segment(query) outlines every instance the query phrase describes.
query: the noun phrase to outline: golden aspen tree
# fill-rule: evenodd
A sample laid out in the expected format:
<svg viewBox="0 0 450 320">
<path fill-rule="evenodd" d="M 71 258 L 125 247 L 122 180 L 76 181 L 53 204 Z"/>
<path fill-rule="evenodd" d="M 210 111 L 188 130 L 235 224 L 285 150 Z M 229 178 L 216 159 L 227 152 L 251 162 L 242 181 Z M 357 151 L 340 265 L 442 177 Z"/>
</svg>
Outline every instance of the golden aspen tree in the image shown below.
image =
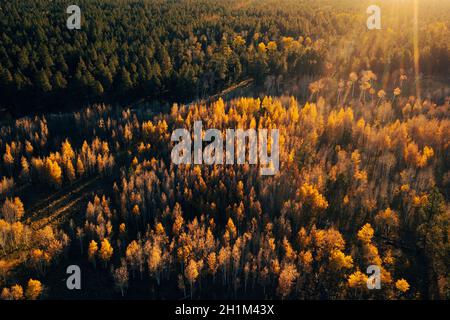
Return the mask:
<svg viewBox="0 0 450 320">
<path fill-rule="evenodd" d="M 103 174 L 105 170 L 105 160 L 102 156 L 101 154 L 98 154 L 96 158 L 97 168 L 97 169 L 100 174 Z M 95 156 L 94 157 L 95 159 Z"/>
<path fill-rule="evenodd" d="M 84 164 L 83 163 L 80 157 L 81 156 L 78 156 L 76 166 L 76 172 L 78 177 L 83 177 L 85 172 Z"/>
<path fill-rule="evenodd" d="M 294 97 L 291 97 L 289 103 L 288 113 L 292 123 L 296 123 L 299 121 L 300 115 L 297 101 L 296 100 Z"/>
<path fill-rule="evenodd" d="M 221 268 L 223 272 L 223 281 L 225 285 L 227 282 L 228 265 L 230 264 L 231 251 L 229 246 L 225 247 L 221 247 L 217 258 L 218 264 Z"/>
<path fill-rule="evenodd" d="M 109 241 L 105 237 L 101 243 L 101 247 L 99 251 L 99 255 L 100 259 L 104 262 L 105 266 L 106 266 L 108 262 L 111 258 L 113 254 L 113 250 L 114 251 Z"/>
<path fill-rule="evenodd" d="M 240 269 L 241 257 L 242 252 L 241 247 L 242 246 L 241 242 L 241 238 L 238 238 L 232 248 L 231 255 L 233 263 L 232 266 L 233 266 L 232 271 L 233 269 L 233 276 L 232 278 L 234 290 L 236 296 L 237 285 L 239 280 L 238 277 L 238 273 Z"/>
<path fill-rule="evenodd" d="M 4 155 L 3 156 L 3 160 L 6 167 L 11 171 L 14 164 L 14 158 L 11 153 L 11 148 L 7 143 L 6 145 L 6 150 Z"/>
<path fill-rule="evenodd" d="M 143 254 L 142 249 L 138 242 L 137 241 L 133 241 L 127 246 L 125 255 L 127 261 L 130 265 L 133 272 L 133 278 L 134 276 L 134 271 L 139 270 L 142 277 L 143 265 Z"/>
<path fill-rule="evenodd" d="M 434 151 L 431 147 L 425 146 L 421 155 L 420 154 L 417 160 L 417 167 L 420 168 L 425 168 L 428 163 L 429 159 L 433 157 L 434 153 Z"/>
<path fill-rule="evenodd" d="M 217 271 L 218 266 L 217 261 L 216 254 L 215 252 L 211 252 L 207 257 L 207 261 L 208 269 L 209 273 L 213 276 L 213 282 L 215 282 L 215 275 Z"/>
<path fill-rule="evenodd" d="M 1 261 L 0 259 L 0 281 L 4 281 L 9 271 L 9 267 L 10 267 L 6 260 L 2 259 Z M 1 226 L 0 227 L 0 238 L 1 238 L 1 233 L 2 233 Z M 0 246 L 1 244 L 2 239 L 1 239 L 0 240 Z M 0 219 L 0 225 L 1 223 L 2 219 L 1 221 Z"/>
<path fill-rule="evenodd" d="M 243 199 L 244 195 L 244 186 L 242 181 L 239 181 L 237 185 L 237 193 L 238 199 Z"/>
<path fill-rule="evenodd" d="M 31 157 L 33 153 L 34 149 L 31 143 L 29 142 L 31 141 L 26 140 L 25 143 L 25 151 L 28 157 Z"/>
<path fill-rule="evenodd" d="M 270 264 L 270 271 L 275 275 L 279 275 L 281 271 L 281 267 L 278 258 L 273 258 L 275 259 L 271 259 Z"/>
<path fill-rule="evenodd" d="M 297 254 L 296 253 L 289 241 L 288 241 L 286 237 L 284 237 L 283 240 L 283 247 L 285 255 L 285 258 L 289 261 L 290 261 L 294 260 Z"/>
<path fill-rule="evenodd" d="M 24 157 L 21 158 L 21 162 L 22 170 L 21 168 L 20 178 L 24 181 L 28 181 L 30 177 L 30 168 L 27 159 Z"/>
<path fill-rule="evenodd" d="M 396 281 L 395 286 L 400 292 L 404 293 L 408 291 L 410 287 L 409 283 L 404 279 L 400 279 Z"/>
<path fill-rule="evenodd" d="M 301 251 L 299 254 L 299 262 L 301 266 L 304 271 L 310 273 L 312 270 L 313 257 L 311 251 L 309 250 L 305 251 Z"/>
<path fill-rule="evenodd" d="M 374 220 L 375 224 L 378 228 L 378 230 L 381 230 L 382 234 L 387 237 L 393 237 L 398 229 L 400 225 L 400 223 L 399 218 L 397 213 L 389 208 L 385 210 L 379 211 Z"/>
<path fill-rule="evenodd" d="M 394 266 L 396 259 L 393 254 L 392 251 L 393 250 L 388 249 L 385 253 L 384 258 L 383 256 L 383 261 L 385 265 L 390 266 Z"/>
<path fill-rule="evenodd" d="M 378 248 L 372 243 L 372 239 L 374 235 L 374 230 L 371 225 L 367 223 L 357 232 L 357 237 L 362 243 L 363 254 L 364 258 L 368 264 L 373 264 L 381 267 L 382 261 L 379 255 Z"/>
<path fill-rule="evenodd" d="M 74 168 L 71 160 L 67 160 L 66 165 L 66 172 L 67 178 L 71 183 L 75 181 L 76 177 L 75 170 Z"/>
<path fill-rule="evenodd" d="M 110 151 L 109 147 L 108 142 L 104 141 L 101 144 L 101 149 L 103 154 L 108 154 Z"/>
<path fill-rule="evenodd" d="M 148 254 L 148 258 L 147 263 L 150 274 L 150 275 L 155 277 L 159 286 L 160 282 L 160 272 L 162 261 L 162 251 L 160 245 L 157 243 L 153 243 L 155 244 L 151 245 L 149 250 L 147 254 Z"/>
<path fill-rule="evenodd" d="M 45 260 L 45 253 L 43 250 L 39 249 L 34 249 L 31 251 L 30 258 L 30 262 L 37 271 L 41 274 L 45 273 L 44 272 Z"/>
<path fill-rule="evenodd" d="M 49 225 L 48 225 L 43 228 L 38 230 L 35 236 L 36 239 L 40 245 L 40 246 L 45 247 L 49 247 L 51 242 L 56 239 L 55 238 L 55 234 L 53 228 Z"/>
<path fill-rule="evenodd" d="M 165 230 L 162 224 L 162 222 L 161 224 L 160 222 L 156 224 L 155 229 L 156 234 L 160 236 L 164 236 L 166 235 Z"/>
<path fill-rule="evenodd" d="M 226 229 L 230 234 L 233 239 L 237 237 L 237 230 L 233 221 L 230 216 L 230 218 L 228 220 L 226 227 Z"/>
<path fill-rule="evenodd" d="M 215 241 L 214 236 L 211 230 L 211 227 L 208 227 L 206 234 L 205 242 L 205 246 L 204 249 L 209 252 L 215 249 Z"/>
<path fill-rule="evenodd" d="M 411 166 L 416 166 L 420 161 L 420 157 L 421 157 L 420 153 L 419 148 L 415 142 L 412 142 L 408 143 L 404 150 L 403 155 L 404 158 L 407 164 Z"/>
<path fill-rule="evenodd" d="M 57 162 L 47 158 L 46 161 L 46 168 L 48 175 L 51 186 L 52 185 L 57 188 L 60 188 L 62 184 L 62 172 L 61 168 Z"/>
<path fill-rule="evenodd" d="M 21 244 L 25 246 L 28 245 L 27 241 L 28 241 L 30 237 L 30 233 L 28 227 L 19 221 L 17 221 L 13 223 L 12 222 L 11 227 L 12 243 L 17 250 Z"/>
<path fill-rule="evenodd" d="M 21 219 L 25 213 L 24 206 L 22 202 L 19 197 L 14 197 L 16 198 L 12 199 L 7 198 L 3 204 L 0 211 L 7 222 L 12 223 L 17 221 Z"/>
<path fill-rule="evenodd" d="M 139 217 L 140 213 L 140 210 L 138 205 L 136 204 L 133 206 L 132 213 L 134 217 Z"/>
<path fill-rule="evenodd" d="M 185 276 L 187 280 L 188 280 L 190 284 L 191 294 L 191 299 L 193 298 L 194 284 L 197 279 L 199 275 L 198 268 L 198 266 L 195 260 L 191 258 L 185 270 Z"/>
<path fill-rule="evenodd" d="M 146 149 L 146 148 L 143 142 L 141 142 L 138 147 L 138 149 L 137 149 L 139 154 L 142 154 Z"/>
<path fill-rule="evenodd" d="M 302 201 L 311 206 L 311 208 L 319 210 L 324 210 L 328 208 L 328 203 L 325 197 L 319 193 L 319 192 L 314 186 L 307 183 L 304 183 L 298 191 L 297 193 Z"/>
<path fill-rule="evenodd" d="M 67 138 L 62 144 L 61 148 L 61 152 L 63 160 L 66 162 L 69 160 L 73 160 L 75 156 L 75 152 L 74 152 L 70 143 Z"/>
<path fill-rule="evenodd" d="M 84 244 L 83 246 L 84 241 L 83 241 L 86 234 L 84 229 L 80 227 L 76 227 L 75 231 L 75 235 L 78 240 L 79 240 L 80 252 L 82 255 L 84 250 Z"/>
<path fill-rule="evenodd" d="M 15 213 L 16 220 L 20 220 L 23 216 L 25 212 L 24 206 L 20 198 L 19 197 L 15 197 L 14 199 Z"/>
<path fill-rule="evenodd" d="M 17 284 L 13 286 L 12 286 L 10 291 L 13 300 L 23 300 L 24 298 L 24 292 L 22 286 L 21 286 Z"/>
<path fill-rule="evenodd" d="M 98 250 L 98 246 L 96 241 L 92 240 L 89 244 L 88 251 L 88 257 L 89 261 L 94 265 L 95 268 L 96 262 L 96 257 Z"/>
<path fill-rule="evenodd" d="M 43 290 L 43 287 L 40 281 L 38 280 L 29 279 L 26 290 L 25 295 L 28 300 L 34 300 L 38 299 L 41 295 Z"/>
<path fill-rule="evenodd" d="M 183 219 L 182 215 L 178 214 L 177 216 L 176 214 L 175 220 L 173 224 L 172 229 L 173 234 L 177 236 L 179 234 L 184 223 L 184 219 Z"/>
<path fill-rule="evenodd" d="M 10 242 L 10 234 L 11 226 L 8 222 L 3 219 L 0 219 L 0 246 L 2 249 L 5 256 L 6 256 L 7 251 L 5 251 L 9 248 Z M 6 261 L 4 260 L 0 260 L 0 271 L 6 270 Z M 1 272 L 0 275 L 4 275 Z"/>
<path fill-rule="evenodd" d="M 128 286 L 129 279 L 129 275 L 127 267 L 127 265 L 124 259 L 123 260 L 122 258 L 120 267 L 116 268 L 113 272 L 113 276 L 116 288 L 121 291 L 121 295 L 123 298 L 126 289 Z"/>
<path fill-rule="evenodd" d="M 372 227 L 369 223 L 367 223 L 358 231 L 357 235 L 358 239 L 364 243 L 370 243 L 374 235 L 374 231 Z"/>
<path fill-rule="evenodd" d="M 367 283 L 368 277 L 367 275 L 360 272 L 361 271 L 357 271 L 353 273 L 348 277 L 348 284 L 350 288 L 355 288 L 366 289 L 367 287 Z"/>
<path fill-rule="evenodd" d="M 353 259 L 351 256 L 347 256 L 340 250 L 336 250 L 336 249 L 332 251 L 329 260 L 330 258 L 330 263 L 332 267 L 333 268 L 337 270 L 345 269 L 349 269 L 353 267 Z"/>
<path fill-rule="evenodd" d="M 177 255 L 179 260 L 182 264 L 183 265 L 187 263 L 187 260 L 192 250 L 192 248 L 190 244 L 184 244 L 182 245 L 177 250 Z"/>
<path fill-rule="evenodd" d="M 295 281 L 299 275 L 299 274 L 294 264 L 289 263 L 285 265 L 284 265 L 279 275 L 278 280 L 278 289 L 277 289 L 279 294 L 282 298 L 283 299 L 290 295 L 291 292 Z"/>
<path fill-rule="evenodd" d="M 6 195 L 12 190 L 13 190 L 15 184 L 14 182 L 14 178 L 10 178 L 2 177 L 4 178 L 0 179 L 0 196 Z"/>
<path fill-rule="evenodd" d="M 349 75 L 349 81 L 351 85 L 352 91 L 352 97 L 353 99 L 354 91 L 354 83 L 358 80 L 358 76 L 356 72 L 351 72 Z"/>
<path fill-rule="evenodd" d="M 13 300 L 13 299 L 10 289 L 6 287 L 4 287 L 1 292 L 0 298 L 3 300 Z"/>
<path fill-rule="evenodd" d="M 236 217 L 239 225 L 241 224 L 244 218 L 245 210 L 243 202 L 241 201 L 239 204 L 239 205 L 236 210 Z"/>
<path fill-rule="evenodd" d="M 127 124 L 126 124 L 124 129 L 124 133 L 123 136 L 125 140 L 125 141 L 129 143 L 132 140 L 133 136 L 132 132 L 129 125 Z"/>
</svg>

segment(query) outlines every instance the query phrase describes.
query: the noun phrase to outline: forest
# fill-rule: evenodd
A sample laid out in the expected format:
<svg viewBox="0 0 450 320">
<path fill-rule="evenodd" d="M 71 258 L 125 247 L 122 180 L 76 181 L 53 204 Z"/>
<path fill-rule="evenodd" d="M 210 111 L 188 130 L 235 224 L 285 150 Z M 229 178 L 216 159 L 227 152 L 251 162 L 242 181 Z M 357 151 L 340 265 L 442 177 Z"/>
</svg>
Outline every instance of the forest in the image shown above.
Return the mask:
<svg viewBox="0 0 450 320">
<path fill-rule="evenodd" d="M 297 0 L 261 1 L 223 0 L 78 0 L 83 16 L 81 30 L 66 30 L 66 1 L 17 1 L 0 2 L 0 298 L 6 300 L 69 299 L 350 299 L 450 299 L 450 43 L 450 2 L 434 0 L 377 1 L 382 9 L 382 30 L 368 30 L 366 25 L 368 1 Z M 171 160 L 173 130 L 184 128 L 191 132 L 195 121 L 202 121 L 204 128 L 227 129 L 279 129 L 279 171 L 274 175 L 259 175 L 260 164 L 175 165 Z M 83 290 L 68 290 L 66 268 L 72 264 L 81 267 Z M 373 264 L 381 269 L 381 289 L 369 290 L 367 268 Z M 233 89 L 243 81 L 251 84 L 236 93 Z"/>
<path fill-rule="evenodd" d="M 187 102 L 213 94 L 243 79 L 251 78 L 260 83 L 269 75 L 273 86 L 278 88 L 289 79 L 320 75 L 326 61 L 332 63 L 339 73 L 347 74 L 355 70 L 369 69 L 378 74 L 386 74 L 386 64 L 392 69 L 407 68 L 414 65 L 414 49 L 411 37 L 414 0 L 393 4 L 388 0 L 378 1 L 387 7 L 383 12 L 383 22 L 386 26 L 383 32 L 367 32 L 366 24 L 368 1 L 340 0 L 338 4 L 331 0 L 283 0 L 283 6 L 278 6 L 278 1 L 196 0 L 169 1 L 159 0 L 80 0 L 76 2 L 82 9 L 82 26 L 80 30 L 67 30 L 66 25 L 66 9 L 70 2 L 63 0 L 46 0 L 40 1 L 18 0 L 1 2 L 0 8 L 0 109 L 4 115 L 22 116 L 47 111 L 57 112 L 96 103 L 130 103 L 144 98 L 173 102 Z M 420 33 L 421 69 L 424 75 L 447 76 L 450 72 L 448 44 L 448 4 L 438 0 L 420 1 Z M 279 94 L 284 91 L 279 90 L 270 94 Z"/>
</svg>

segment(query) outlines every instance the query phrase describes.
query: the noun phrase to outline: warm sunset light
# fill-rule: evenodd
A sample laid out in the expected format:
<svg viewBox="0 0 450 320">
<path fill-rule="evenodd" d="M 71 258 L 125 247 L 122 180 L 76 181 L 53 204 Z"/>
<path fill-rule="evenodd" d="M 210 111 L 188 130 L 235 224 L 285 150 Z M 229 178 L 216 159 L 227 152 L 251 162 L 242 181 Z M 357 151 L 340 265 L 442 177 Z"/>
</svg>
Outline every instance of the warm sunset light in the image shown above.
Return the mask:
<svg viewBox="0 0 450 320">
<path fill-rule="evenodd" d="M 0 300 L 82 300 L 144 300 L 154 319 L 182 319 L 256 315 L 274 319 L 291 319 L 287 312 L 313 300 L 382 300 L 382 307 L 390 300 L 448 300 L 450 296 L 450 139 L 450 0 L 111 0 L 16 0 L 0 2 Z M 161 310 L 163 317 L 156 317 L 151 310 Z M 366 310 L 382 310 L 371 303 Z M 333 310 L 318 304 L 313 309 Z"/>
</svg>

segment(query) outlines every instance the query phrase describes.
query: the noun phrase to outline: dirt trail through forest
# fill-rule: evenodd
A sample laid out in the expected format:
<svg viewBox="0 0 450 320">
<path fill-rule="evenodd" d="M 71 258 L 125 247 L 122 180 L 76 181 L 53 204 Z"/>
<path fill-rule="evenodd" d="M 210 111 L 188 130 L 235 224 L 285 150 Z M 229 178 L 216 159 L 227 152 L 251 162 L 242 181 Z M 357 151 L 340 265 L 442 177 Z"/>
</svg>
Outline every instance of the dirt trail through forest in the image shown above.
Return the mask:
<svg viewBox="0 0 450 320">
<path fill-rule="evenodd" d="M 75 184 L 68 189 L 63 190 L 41 201 L 28 211 L 30 213 L 26 223 L 30 225 L 33 230 L 38 230 L 49 224 L 58 221 L 59 224 L 63 220 L 67 220 L 70 216 L 70 214 L 63 214 L 69 212 L 75 208 L 79 209 L 78 205 L 87 197 L 88 197 L 97 186 L 96 181 L 97 183 L 100 177 L 98 175 L 88 180 Z"/>
</svg>

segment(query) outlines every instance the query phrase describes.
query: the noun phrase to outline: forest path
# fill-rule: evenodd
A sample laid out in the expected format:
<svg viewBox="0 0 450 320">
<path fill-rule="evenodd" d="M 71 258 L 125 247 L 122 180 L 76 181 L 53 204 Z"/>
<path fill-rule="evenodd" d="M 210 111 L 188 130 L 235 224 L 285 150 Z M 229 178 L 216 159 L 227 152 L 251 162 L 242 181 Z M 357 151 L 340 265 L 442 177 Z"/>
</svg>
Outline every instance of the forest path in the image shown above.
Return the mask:
<svg viewBox="0 0 450 320">
<path fill-rule="evenodd" d="M 85 206 L 85 201 L 94 191 L 98 190 L 99 186 L 100 174 L 88 179 L 84 179 L 77 181 L 73 184 L 54 193 L 39 202 L 26 212 L 27 217 L 24 222 L 35 231 L 41 229 L 50 224 L 56 224 L 60 225 L 65 222 L 77 212 L 84 214 Z M 6 253 L 0 252 L 0 258 L 7 256 L 9 261 L 8 270 L 13 270 L 20 266 L 26 260 L 27 256 L 25 253 L 33 247 L 33 238 L 27 246 L 17 248 L 11 252 Z"/>
<path fill-rule="evenodd" d="M 38 203 L 27 211 L 28 215 L 26 222 L 34 230 L 38 230 L 51 223 L 58 221 L 67 219 L 70 215 L 64 215 L 64 213 L 79 207 L 83 200 L 90 195 L 93 190 L 97 187 L 97 183 L 101 176 L 97 175 L 92 178 L 75 183 L 71 186 L 55 193 Z"/>
<path fill-rule="evenodd" d="M 99 188 L 100 174 L 87 180 L 76 182 L 69 188 L 64 188 L 64 192 L 56 192 L 57 196 L 52 195 L 41 201 L 30 210 L 27 210 L 27 215 L 26 224 L 35 231 L 39 230 L 50 224 L 55 225 L 60 225 L 66 222 L 77 214 L 84 216 L 86 200 L 93 192 Z M 11 252 L 0 252 L 0 261 L 4 258 L 7 263 L 4 267 L 4 271 L 13 277 L 18 276 L 24 272 L 24 267 L 29 257 L 28 253 L 33 247 L 35 242 L 33 238 L 26 246 L 16 248 Z M 0 287 L 2 284 L 2 280 L 0 277 Z"/>
</svg>

